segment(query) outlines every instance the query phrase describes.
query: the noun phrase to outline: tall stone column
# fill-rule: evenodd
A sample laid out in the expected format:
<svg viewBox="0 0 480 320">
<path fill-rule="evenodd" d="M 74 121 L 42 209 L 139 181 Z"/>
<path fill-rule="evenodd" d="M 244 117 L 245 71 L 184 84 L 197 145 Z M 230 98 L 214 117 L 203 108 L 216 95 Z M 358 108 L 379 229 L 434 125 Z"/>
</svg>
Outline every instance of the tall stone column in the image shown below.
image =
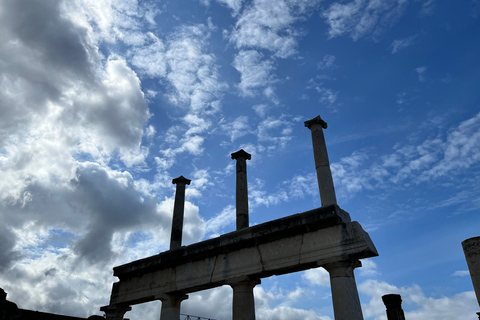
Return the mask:
<svg viewBox="0 0 480 320">
<path fill-rule="evenodd" d="M 172 184 L 176 184 L 176 190 L 172 223 L 171 239 L 170 244 L 170 251 L 181 247 L 182 243 L 183 224 L 184 216 L 185 190 L 187 184 L 190 184 L 191 180 L 187 179 L 182 176 L 172 180 Z"/>
<path fill-rule="evenodd" d="M 261 283 L 259 279 L 251 279 L 248 277 L 242 277 L 242 279 L 234 280 L 229 282 L 229 283 L 233 290 L 232 317 L 232 320 L 255 320 L 255 307 L 253 290 L 256 285 Z"/>
<path fill-rule="evenodd" d="M 231 154 L 232 159 L 237 160 L 236 167 L 236 230 L 244 229 L 249 227 L 249 219 L 248 196 L 247 177 L 246 160 L 251 160 L 251 154 L 247 153 L 243 149 Z"/>
<path fill-rule="evenodd" d="M 180 310 L 182 301 L 188 299 L 188 295 L 181 293 L 177 293 L 173 294 L 162 294 L 157 298 L 162 301 L 160 320 L 180 320 Z"/>
<path fill-rule="evenodd" d="M 304 122 L 305 126 L 311 130 L 314 156 L 316 171 L 322 206 L 325 206 L 337 204 L 332 175 L 329 163 L 329 161 L 323 130 L 327 128 L 327 123 L 318 116 L 317 117 Z"/>
<path fill-rule="evenodd" d="M 131 310 L 131 306 L 115 305 L 112 306 L 110 305 L 100 308 L 100 310 L 105 312 L 106 318 L 106 320 L 123 320 L 125 313 Z"/>
<path fill-rule="evenodd" d="M 330 263 L 322 266 L 330 273 L 330 279 L 331 289 L 335 320 L 363 320 L 363 316 L 355 279 L 354 274 L 354 268 L 361 265 L 360 261 L 356 260 L 346 260 L 337 262 Z"/>
<path fill-rule="evenodd" d="M 401 296 L 398 294 L 388 294 L 381 297 L 386 307 L 386 311 L 387 317 L 388 320 L 405 320 L 405 317 L 404 312 L 401 306 L 402 300 L 401 301 Z"/>
<path fill-rule="evenodd" d="M 464 240 L 462 243 L 462 245 L 469 271 L 472 282 L 479 306 L 480 306 L 480 237 L 475 237 Z M 480 320 L 480 312 L 477 312 L 478 316 Z"/>
</svg>

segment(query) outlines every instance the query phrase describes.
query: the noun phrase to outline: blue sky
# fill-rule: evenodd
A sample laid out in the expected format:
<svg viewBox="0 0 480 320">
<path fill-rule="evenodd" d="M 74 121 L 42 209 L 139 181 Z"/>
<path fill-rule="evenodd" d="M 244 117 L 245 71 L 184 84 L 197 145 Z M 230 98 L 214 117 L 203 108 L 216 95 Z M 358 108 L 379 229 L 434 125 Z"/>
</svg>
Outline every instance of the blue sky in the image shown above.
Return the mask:
<svg viewBox="0 0 480 320">
<path fill-rule="evenodd" d="M 250 224 L 256 224 L 320 207 L 310 133 L 302 123 L 320 114 L 328 124 L 325 135 L 339 205 L 368 231 L 380 255 L 365 261 L 356 274 L 365 319 L 386 319 L 381 295 L 400 292 L 407 319 L 476 319 L 477 306 L 460 241 L 479 235 L 480 185 L 480 104 L 478 90 L 480 79 L 480 1 L 390 0 L 321 1 L 315 0 L 179 0 L 175 1 L 93 0 L 57 1 L 23 0 L 0 0 L 0 12 L 0 285 L 20 307 L 79 316 L 100 314 L 98 307 L 108 304 L 114 266 L 168 250 L 175 189 L 170 180 L 182 175 L 191 180 L 185 208 L 184 245 L 235 230 L 235 163 L 229 155 L 242 148 L 253 155 L 248 164 Z M 334 319 L 327 273 L 322 268 L 264 280 L 255 290 L 257 319 Z M 182 312 L 218 319 L 231 318 L 231 288 L 225 287 L 193 294 L 182 305 Z M 134 319 L 158 319 L 160 301 L 137 306 L 125 316 Z"/>
</svg>

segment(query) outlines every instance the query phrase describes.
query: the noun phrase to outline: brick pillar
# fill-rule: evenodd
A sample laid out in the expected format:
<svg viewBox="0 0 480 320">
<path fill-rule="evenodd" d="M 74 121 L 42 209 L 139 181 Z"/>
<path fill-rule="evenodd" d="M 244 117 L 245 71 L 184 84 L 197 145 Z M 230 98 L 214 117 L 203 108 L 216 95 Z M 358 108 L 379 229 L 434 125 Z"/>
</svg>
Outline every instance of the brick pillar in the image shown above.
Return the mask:
<svg viewBox="0 0 480 320">
<path fill-rule="evenodd" d="M 322 207 L 337 204 L 336 196 L 329 161 L 323 130 L 327 128 L 327 123 L 322 120 L 320 116 L 304 122 L 305 126 L 311 130 L 315 164 L 319 189 L 320 193 Z"/>
<path fill-rule="evenodd" d="M 170 244 L 170 250 L 176 249 L 181 247 L 182 243 L 183 222 L 184 218 L 185 189 L 187 184 L 190 184 L 191 180 L 187 179 L 182 176 L 172 180 L 172 184 L 176 184 L 176 190 L 172 223 L 171 239 Z"/>
<path fill-rule="evenodd" d="M 249 227 L 249 219 L 248 196 L 247 175 L 246 160 L 251 160 L 251 154 L 247 153 L 243 149 L 231 154 L 232 159 L 237 160 L 236 167 L 236 229 L 239 230 Z"/>
</svg>

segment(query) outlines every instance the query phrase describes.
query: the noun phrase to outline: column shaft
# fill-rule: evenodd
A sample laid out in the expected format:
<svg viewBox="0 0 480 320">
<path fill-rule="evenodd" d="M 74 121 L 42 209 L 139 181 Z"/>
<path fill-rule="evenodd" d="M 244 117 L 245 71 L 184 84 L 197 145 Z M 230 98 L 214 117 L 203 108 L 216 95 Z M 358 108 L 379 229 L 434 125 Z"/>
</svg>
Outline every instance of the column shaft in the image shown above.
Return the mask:
<svg viewBox="0 0 480 320">
<path fill-rule="evenodd" d="M 261 282 L 258 280 L 243 280 L 245 281 L 240 281 L 230 284 L 233 290 L 232 315 L 232 320 L 255 320 L 255 307 L 253 290 L 256 285 Z"/>
<path fill-rule="evenodd" d="M 404 312 L 401 306 L 401 301 L 402 303 L 401 296 L 398 294 L 388 294 L 381 297 L 386 307 L 386 311 L 387 317 L 388 320 L 405 320 L 405 317 Z"/>
<path fill-rule="evenodd" d="M 182 176 L 172 180 L 172 184 L 176 184 L 176 191 L 175 196 L 174 209 L 172 221 L 172 228 L 170 246 L 170 250 L 176 249 L 181 247 L 182 243 L 184 212 L 185 194 L 185 190 L 186 184 L 190 184 L 191 180 L 187 179 Z"/>
<path fill-rule="evenodd" d="M 178 294 L 162 294 L 159 298 L 162 302 L 160 320 L 179 320 L 180 316 L 181 302 L 189 297 L 183 294 Z"/>
<path fill-rule="evenodd" d="M 464 240 L 462 243 L 462 245 L 469 271 L 472 282 L 479 306 L 480 306 L 480 237 L 475 237 Z M 480 313 L 479 318 L 480 320 Z"/>
<path fill-rule="evenodd" d="M 335 320 L 363 320 L 363 316 L 353 271 L 357 261 L 342 261 L 325 265 L 324 268 L 329 272 Z"/>
<path fill-rule="evenodd" d="M 247 170 L 246 161 L 251 159 L 251 155 L 242 149 L 232 154 L 231 153 L 232 159 L 237 159 L 236 168 L 236 228 L 238 230 L 250 227 L 249 226 L 249 218 L 248 195 Z"/>
<path fill-rule="evenodd" d="M 315 118 L 305 122 L 305 126 L 311 130 L 315 164 L 321 201 L 322 206 L 332 205 L 337 203 L 333 181 L 329 161 L 326 145 L 323 132 L 323 128 L 327 129 L 327 124 L 319 116 Z"/>
</svg>

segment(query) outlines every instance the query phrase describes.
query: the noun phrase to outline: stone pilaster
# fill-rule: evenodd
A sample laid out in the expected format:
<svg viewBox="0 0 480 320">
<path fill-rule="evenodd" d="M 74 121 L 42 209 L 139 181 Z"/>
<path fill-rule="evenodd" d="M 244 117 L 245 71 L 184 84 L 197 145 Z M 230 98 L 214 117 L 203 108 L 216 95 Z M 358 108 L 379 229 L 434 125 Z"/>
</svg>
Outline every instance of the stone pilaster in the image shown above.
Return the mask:
<svg viewBox="0 0 480 320">
<path fill-rule="evenodd" d="M 335 320 L 363 320 L 363 316 L 354 274 L 354 268 L 362 265 L 359 260 L 346 260 L 326 264 L 322 266 L 329 272 L 334 313 Z"/>
<path fill-rule="evenodd" d="M 386 311 L 387 317 L 388 320 L 405 320 L 405 317 L 404 312 L 401 306 L 402 300 L 401 301 L 401 296 L 398 294 L 388 294 L 381 297 L 386 307 Z"/>
<path fill-rule="evenodd" d="M 157 298 L 162 301 L 160 320 L 180 320 L 180 310 L 182 301 L 188 299 L 188 295 L 181 293 L 175 293 L 171 294 L 160 294 Z"/>
<path fill-rule="evenodd" d="M 255 320 L 255 310 L 254 297 L 253 290 L 256 285 L 260 284 L 260 279 L 252 279 L 248 277 L 241 277 L 241 278 L 229 281 L 229 283 L 233 290 L 232 315 L 232 320 Z"/>
<path fill-rule="evenodd" d="M 474 289 L 479 307 L 480 305 L 480 237 L 473 237 L 463 241 L 462 244 L 463 249 L 467 263 L 470 275 Z M 480 312 L 477 313 L 480 320 Z"/>
<path fill-rule="evenodd" d="M 244 229 L 249 227 L 249 219 L 248 196 L 247 175 L 246 160 L 251 160 L 251 154 L 247 153 L 243 149 L 231 154 L 232 159 L 237 160 L 236 167 L 236 230 Z"/>
<path fill-rule="evenodd" d="M 117 305 L 109 305 L 101 308 L 99 309 L 104 312 L 105 312 L 106 318 L 106 320 L 123 320 L 125 313 L 131 310 L 131 306 Z"/>
<path fill-rule="evenodd" d="M 311 130 L 315 164 L 322 206 L 325 206 L 337 204 L 334 186 L 329 161 L 323 130 L 327 128 L 327 123 L 320 118 L 322 117 L 318 116 L 317 117 L 304 122 L 305 126 Z"/>
<path fill-rule="evenodd" d="M 182 243 L 183 224 L 184 216 L 185 190 L 187 184 L 190 184 L 191 180 L 187 179 L 182 176 L 172 180 L 172 184 L 176 184 L 176 192 L 175 196 L 174 209 L 172 223 L 172 228 L 170 246 L 170 250 L 176 249 L 181 247 Z"/>
</svg>

